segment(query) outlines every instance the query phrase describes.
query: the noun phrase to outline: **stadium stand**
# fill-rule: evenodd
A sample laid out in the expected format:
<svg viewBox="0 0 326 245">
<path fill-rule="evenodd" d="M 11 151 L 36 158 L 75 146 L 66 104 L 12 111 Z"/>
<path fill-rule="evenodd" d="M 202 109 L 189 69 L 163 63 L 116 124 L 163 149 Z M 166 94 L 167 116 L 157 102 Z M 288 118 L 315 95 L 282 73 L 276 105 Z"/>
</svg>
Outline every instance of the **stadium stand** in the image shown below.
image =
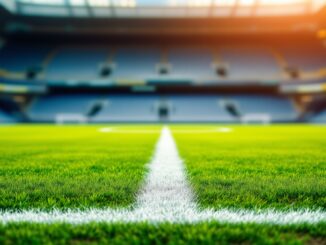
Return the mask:
<svg viewBox="0 0 326 245">
<path fill-rule="evenodd" d="M 121 122 L 125 121 L 136 122 L 158 122 L 157 106 L 158 102 L 158 97 L 150 96 L 146 96 L 142 97 L 126 95 L 105 97 L 98 95 L 52 95 L 39 98 L 31 105 L 28 113 L 30 120 L 41 122 L 53 122 L 67 119 L 68 121 L 77 120 L 75 121 L 82 120 L 95 123 L 106 122 Z"/>
<path fill-rule="evenodd" d="M 136 81 L 138 80 L 143 81 L 146 79 L 158 77 L 158 73 L 156 68 L 158 63 L 160 62 L 161 57 L 161 53 L 159 49 L 151 48 L 119 48 L 116 52 L 113 60 L 115 67 L 113 74 L 113 79 L 121 82 L 130 80 L 132 81 Z"/>
<path fill-rule="evenodd" d="M 260 114 L 262 117 L 266 116 L 270 121 L 275 122 L 281 122 L 294 121 L 297 119 L 298 115 L 292 103 L 289 99 L 280 97 L 269 96 L 245 95 L 239 96 L 232 96 L 232 100 L 239 106 L 239 110 L 243 117 L 250 117 L 251 115 L 255 116 L 259 118 Z"/>
<path fill-rule="evenodd" d="M 177 122 L 235 122 L 236 118 L 230 115 L 223 107 L 221 103 L 221 98 L 216 96 L 172 96 L 170 98 L 172 107 L 172 111 L 170 117 L 170 121 Z"/>
<path fill-rule="evenodd" d="M 158 111 L 159 97 L 155 96 L 146 96 L 118 95 L 112 95 L 102 99 L 105 101 L 102 108 L 97 115 L 92 118 L 90 122 L 95 122 L 99 123 L 102 122 L 158 122 L 159 120 L 157 109 Z"/>
<path fill-rule="evenodd" d="M 37 98 L 31 106 L 28 113 L 30 120 L 40 122 L 59 122 L 64 119 L 71 121 L 76 120 L 94 123 L 117 122 L 158 122 L 162 121 L 177 122 L 217 122 L 240 123 L 243 118 L 255 116 L 255 123 L 260 118 L 268 118 L 267 122 L 280 122 L 295 121 L 298 116 L 290 100 L 284 98 L 268 96 L 261 96 L 243 95 L 239 96 L 191 95 L 169 95 L 162 97 L 155 95 L 146 95 L 140 96 L 129 94 L 122 95 L 111 95 L 107 96 L 93 95 L 53 95 Z"/>
<path fill-rule="evenodd" d="M 105 62 L 109 54 L 109 50 L 103 49 L 96 49 L 74 48 L 64 48 L 58 50 L 56 54 L 53 58 L 49 63 L 46 72 L 46 76 L 48 80 L 79 80 L 83 81 L 94 80 L 100 80 L 100 65 Z"/>
<path fill-rule="evenodd" d="M 116 81 L 117 85 L 123 85 L 125 81 L 138 81 L 143 83 L 147 80 L 162 78 L 167 81 L 188 80 L 194 81 L 207 80 L 221 81 L 216 68 L 218 61 L 226 64 L 228 69 L 226 79 L 230 81 L 272 80 L 280 76 L 281 70 L 276 58 L 269 49 L 258 47 L 244 47 L 235 46 L 223 48 L 218 48 L 216 54 L 212 48 L 186 47 L 182 48 L 170 47 L 164 53 L 162 48 L 142 47 L 133 46 L 129 47 L 120 46 L 116 48 L 91 46 L 89 48 L 77 46 L 59 48 L 55 51 L 47 46 L 24 45 L 13 43 L 1 50 L 0 63 L 1 67 L 14 72 L 27 71 L 31 64 L 41 66 L 46 63 L 45 72 L 45 79 L 49 81 L 96 81 L 106 78 Z M 96 123 L 105 122 L 157 122 L 161 121 L 182 122 L 223 122 L 236 123 L 248 118 L 266 118 L 272 122 L 282 122 L 295 121 L 298 116 L 289 99 L 272 96 L 232 95 L 228 96 L 216 95 L 212 96 L 196 95 L 166 95 L 163 101 L 159 95 L 144 96 L 124 95 L 103 96 L 97 95 L 71 95 L 53 95 L 37 97 L 28 110 L 29 120 L 40 122 L 54 122 L 61 118 L 70 117 Z M 293 64 L 306 70 L 320 68 L 326 63 L 325 58 L 313 48 L 300 52 L 293 48 L 281 53 L 288 64 Z M 162 64 L 169 68 L 161 73 L 159 68 Z M 101 71 L 101 67 L 112 69 L 107 71 Z M 312 59 L 302 59 L 309 54 Z M 101 76 L 101 72 L 107 73 L 105 77 Z M 215 55 L 219 56 L 217 61 Z M 6 58 L 10 62 L 5 62 Z"/>
<path fill-rule="evenodd" d="M 320 124 L 318 123 L 322 124 L 326 123 L 326 110 L 323 110 L 323 111 L 319 113 L 311 118 L 310 122 Z"/>
<path fill-rule="evenodd" d="M 326 50 L 319 46 L 301 48 L 300 44 L 292 47 L 278 47 L 272 52 L 273 48 L 232 46 L 216 48 L 216 52 L 212 47 L 188 47 L 180 48 L 170 47 L 166 51 L 161 47 L 152 48 L 121 46 L 115 49 L 110 45 L 101 47 L 95 45 L 87 47 L 81 47 L 77 44 L 70 47 L 62 47 L 55 50 L 53 46 L 12 43 L 8 44 L 0 50 L 0 75 L 6 78 L 21 79 L 37 79 L 50 82 L 57 81 L 63 82 L 68 81 L 92 81 L 109 80 L 118 84 L 129 82 L 167 81 L 172 82 L 184 81 L 195 82 L 200 81 L 209 83 L 223 81 L 248 82 L 283 81 L 284 72 L 291 73 L 290 78 L 303 79 L 326 77 Z M 300 73 L 311 73 L 300 77 Z M 298 70 L 298 76 L 291 76 Z M 37 74 L 41 74 L 45 76 L 37 77 Z"/>
<path fill-rule="evenodd" d="M 317 42 L 315 46 L 305 46 L 295 45 L 288 47 L 281 48 L 283 54 L 289 65 L 289 66 L 297 68 L 302 71 L 305 72 L 314 72 L 326 68 L 326 49 L 321 47 Z"/>
<path fill-rule="evenodd" d="M 290 11 L 292 22 L 286 14 L 282 17 L 278 10 L 288 11 L 289 6 L 280 4 L 266 16 L 265 3 L 252 3 L 249 7 L 236 1 L 223 7 L 216 1 L 201 7 L 192 1 L 177 1 L 181 6 L 159 1 L 151 3 L 134 2 L 135 6 L 118 6 L 115 2 L 108 6 L 96 1 L 53 1 L 53 5 L 45 1 L 15 1 L 17 9 L 0 4 L 0 94 L 10 98 L 17 106 L 5 107 L 8 101 L 0 104 L 0 108 L 20 121 L 40 122 L 79 121 L 96 123 L 115 122 L 218 122 L 238 123 L 254 121 L 283 122 L 305 121 L 308 114 L 314 115 L 321 108 L 304 98 L 307 94 L 312 97 L 318 96 L 325 97 L 326 57 L 325 7 L 318 14 L 300 3 L 304 10 L 299 16 Z M 9 116 L 2 113 L 2 119 Z M 315 118 L 323 117 L 323 112 Z"/>
<path fill-rule="evenodd" d="M 0 123 L 14 123 L 15 121 L 15 119 L 6 113 L 1 110 L 0 111 Z"/>
<path fill-rule="evenodd" d="M 0 68 L 9 72 L 16 73 L 26 73 L 29 69 L 33 69 L 37 68 L 42 69 L 42 63 L 48 53 L 50 49 L 45 45 L 34 45 L 30 44 L 18 43 L 12 42 L 14 43 L 8 42 L 0 51 Z"/>
<path fill-rule="evenodd" d="M 30 107 L 28 111 L 28 116 L 30 120 L 38 122 L 54 122 L 58 120 L 58 117 L 65 117 L 70 118 L 75 117 L 76 119 L 85 117 L 92 104 L 96 102 L 99 98 L 99 96 L 93 95 L 50 95 L 37 98 Z"/>
<path fill-rule="evenodd" d="M 168 61 L 171 66 L 171 71 L 168 77 L 183 79 L 193 80 L 204 79 L 213 79 L 217 80 L 217 75 L 214 69 L 213 64 L 213 59 L 214 51 L 209 49 L 187 48 L 180 48 L 178 49 L 170 49 L 168 56 Z"/>
<path fill-rule="evenodd" d="M 281 75 L 281 70 L 272 54 L 267 49 L 261 48 L 241 48 L 233 47 L 231 48 L 221 48 L 219 52 L 222 59 L 229 67 L 229 80 L 234 80 L 238 81 L 245 80 L 255 80 L 253 81 L 265 80 L 280 79 Z"/>
<path fill-rule="evenodd" d="M 176 96 L 170 97 L 172 108 L 170 120 L 176 122 L 185 122 L 189 121 L 194 122 L 226 122 L 233 123 L 240 122 L 242 118 L 249 118 L 250 116 L 254 116 L 256 121 L 260 117 L 263 121 L 266 117 L 268 122 L 278 122 L 295 121 L 298 117 L 297 113 L 290 100 L 284 98 L 268 96 L 243 95 L 239 96 L 221 96 Z"/>
</svg>

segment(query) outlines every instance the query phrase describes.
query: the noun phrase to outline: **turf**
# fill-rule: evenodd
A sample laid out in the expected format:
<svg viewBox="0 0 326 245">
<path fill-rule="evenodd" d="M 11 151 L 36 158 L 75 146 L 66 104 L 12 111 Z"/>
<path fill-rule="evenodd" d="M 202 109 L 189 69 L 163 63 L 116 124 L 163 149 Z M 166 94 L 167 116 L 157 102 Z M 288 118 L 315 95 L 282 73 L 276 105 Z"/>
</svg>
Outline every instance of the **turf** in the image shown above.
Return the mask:
<svg viewBox="0 0 326 245">
<path fill-rule="evenodd" d="M 109 127 L 117 130 L 112 133 L 101 133 L 97 130 L 102 126 L 9 126 L 0 128 L 0 209 L 5 210 L 34 209 L 48 209 L 87 208 L 123 207 L 133 204 L 135 200 L 135 196 L 141 185 L 146 171 L 145 165 L 149 162 L 154 151 L 154 147 L 161 131 L 159 126 L 145 127 L 139 126 Z M 150 133 L 142 133 L 143 129 L 150 130 Z"/>
<path fill-rule="evenodd" d="M 215 223 L 191 225 L 176 225 L 168 224 L 154 225 L 143 223 L 145 224 L 118 224 L 114 225 L 106 224 L 94 224 L 77 226 L 61 224 L 52 225 L 38 224 L 11 224 L 7 226 L 0 226 L 0 244 L 9 245 L 13 244 L 17 245 L 22 244 L 123 244 L 317 244 L 325 244 L 326 230 L 326 224 L 320 224 L 313 226 L 278 226 L 249 224 L 231 225 L 226 225 Z"/>
<path fill-rule="evenodd" d="M 145 166 L 150 160 L 162 126 L 52 126 L 37 126 L 0 127 L 0 210 L 13 210 L 37 208 L 47 210 L 51 209 L 125 207 L 133 204 L 137 193 L 144 180 Z M 218 125 L 195 126 L 173 125 L 172 129 L 181 155 L 185 160 L 189 180 L 202 207 L 218 208 L 223 207 L 256 209 L 267 208 L 285 209 L 294 208 L 326 209 L 326 202 L 326 137 L 326 127 L 308 126 L 232 126 L 233 132 L 227 133 L 217 132 Z M 0 244 L 242 244 L 326 244 L 326 224 L 284 226 L 249 224 L 230 225 L 213 222 L 198 224 L 110 224 L 96 223 L 84 225 L 14 223 L 4 225 L 0 223 Z M 97 130 L 104 127 L 112 128 L 108 133 L 101 133 Z"/>
<path fill-rule="evenodd" d="M 280 125 L 278 126 L 232 126 L 233 131 L 228 133 L 215 132 L 219 126 L 174 126 L 173 131 L 180 153 L 186 164 L 190 181 L 202 207 L 220 208 L 222 207 L 256 209 L 273 208 L 282 210 L 307 208 L 314 209 L 326 209 L 326 127 L 320 126 L 310 126 Z"/>
</svg>

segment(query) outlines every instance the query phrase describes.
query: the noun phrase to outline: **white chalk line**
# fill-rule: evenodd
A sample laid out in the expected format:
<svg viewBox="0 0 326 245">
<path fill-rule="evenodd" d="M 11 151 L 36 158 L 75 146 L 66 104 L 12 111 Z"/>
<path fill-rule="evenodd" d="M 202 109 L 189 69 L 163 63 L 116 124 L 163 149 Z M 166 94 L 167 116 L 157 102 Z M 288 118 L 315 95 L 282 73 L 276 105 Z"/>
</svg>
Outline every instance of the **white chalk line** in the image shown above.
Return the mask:
<svg viewBox="0 0 326 245">
<path fill-rule="evenodd" d="M 102 127 L 104 128 L 99 128 L 98 131 L 99 133 L 110 134 L 157 134 L 161 131 L 158 129 L 159 130 L 143 129 L 122 129 L 118 128 Z"/>
<path fill-rule="evenodd" d="M 160 132 L 160 130 L 150 129 L 123 129 L 115 127 L 103 127 L 98 129 L 99 134 L 100 133 L 109 134 L 156 134 Z M 204 129 L 194 129 L 190 130 L 184 129 L 177 129 L 173 130 L 174 133 L 179 134 L 196 134 L 225 133 L 223 134 L 231 133 L 235 130 L 234 129 L 227 127 L 218 127 L 220 128 Z"/>
<path fill-rule="evenodd" d="M 173 133 L 178 134 L 207 134 L 216 133 L 220 133 L 224 134 L 231 133 L 235 130 L 234 129 L 229 127 L 219 127 L 217 128 L 198 129 L 173 129 Z"/>
<path fill-rule="evenodd" d="M 28 210 L 19 212 L 15 211 L 0 211 L 0 223 L 8 224 L 13 222 L 44 223 L 48 224 L 55 223 L 85 224 L 94 222 L 113 223 L 136 223 L 140 222 L 161 223 L 195 224 L 197 223 L 215 221 L 222 223 L 234 224 L 239 223 L 250 223 L 282 225 L 301 224 L 316 224 L 322 222 L 326 222 L 326 212 L 322 210 L 311 210 L 307 209 L 286 211 L 268 210 L 255 211 L 247 210 L 223 209 L 215 211 L 212 209 L 200 210 L 195 201 L 193 194 L 186 178 L 186 173 L 170 130 L 165 126 L 157 145 L 155 155 L 149 167 L 149 172 L 144 186 L 139 193 L 136 204 L 132 207 L 118 210 L 110 209 L 92 209 L 84 211 L 76 210 L 61 211 L 57 210 L 47 212 L 34 210 Z"/>
</svg>

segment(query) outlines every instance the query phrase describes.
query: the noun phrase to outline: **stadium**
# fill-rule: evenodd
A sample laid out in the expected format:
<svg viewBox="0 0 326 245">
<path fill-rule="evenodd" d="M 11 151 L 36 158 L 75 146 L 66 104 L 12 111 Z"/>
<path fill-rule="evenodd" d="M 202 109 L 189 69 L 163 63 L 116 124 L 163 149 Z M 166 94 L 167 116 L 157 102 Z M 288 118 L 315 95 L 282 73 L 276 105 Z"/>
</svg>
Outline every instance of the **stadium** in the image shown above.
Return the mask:
<svg viewBox="0 0 326 245">
<path fill-rule="evenodd" d="M 0 244 L 326 244 L 326 0 L 29 0 L 0 0 Z"/>
</svg>

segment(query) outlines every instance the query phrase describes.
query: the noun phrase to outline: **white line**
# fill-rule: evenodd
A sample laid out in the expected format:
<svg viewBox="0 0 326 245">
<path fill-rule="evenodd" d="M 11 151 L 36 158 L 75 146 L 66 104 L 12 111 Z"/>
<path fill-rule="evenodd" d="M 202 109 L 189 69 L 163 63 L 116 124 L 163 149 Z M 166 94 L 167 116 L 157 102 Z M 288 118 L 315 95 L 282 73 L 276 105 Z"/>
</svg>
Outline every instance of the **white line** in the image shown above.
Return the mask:
<svg viewBox="0 0 326 245">
<path fill-rule="evenodd" d="M 165 219 L 169 220 L 177 218 L 177 220 L 182 221 L 188 213 L 193 215 L 194 210 L 196 210 L 196 206 L 193 200 L 192 192 L 188 184 L 185 176 L 186 176 L 183 164 L 178 154 L 177 148 L 170 131 L 167 127 L 164 127 L 162 131 L 161 137 L 157 145 L 155 157 L 154 158 L 149 166 L 149 174 L 144 188 L 139 195 L 135 211 L 140 214 L 146 213 L 155 218 L 155 220 Z"/>
<path fill-rule="evenodd" d="M 194 197 L 187 181 L 184 167 L 182 161 L 179 156 L 176 146 L 170 131 L 168 128 L 164 128 L 157 146 L 155 155 L 149 167 L 149 173 L 144 188 L 140 191 L 135 206 L 128 209 L 115 210 L 111 209 L 92 209 L 84 211 L 77 210 L 63 211 L 52 211 L 48 212 L 35 210 L 16 212 L 4 211 L 0 212 L 0 223 L 22 222 L 39 223 L 54 223 L 61 222 L 75 224 L 84 224 L 92 222 L 125 223 L 147 222 L 156 223 L 166 222 L 175 223 L 196 223 L 208 221 L 217 221 L 223 223 L 253 223 L 285 225 L 292 224 L 315 224 L 321 222 L 326 222 L 326 212 L 321 210 L 312 211 L 307 209 L 299 211 L 286 211 L 266 210 L 258 211 L 223 209 L 217 211 L 211 210 L 200 210 L 194 201 Z"/>
<path fill-rule="evenodd" d="M 109 128 L 105 127 L 107 128 L 102 128 L 98 129 L 98 132 L 103 133 L 111 133 L 113 130 L 113 128 Z"/>
<path fill-rule="evenodd" d="M 224 133 L 230 133 L 234 131 L 232 128 L 222 127 L 218 128 L 206 129 L 192 129 L 194 130 L 186 129 L 176 129 L 172 131 L 176 134 L 201 134 Z"/>
<path fill-rule="evenodd" d="M 159 128 L 158 130 L 153 129 L 152 131 L 151 129 L 137 130 L 124 129 L 116 128 L 111 128 L 103 127 L 105 128 L 100 128 L 99 127 L 98 132 L 102 133 L 119 134 L 156 134 L 160 132 Z"/>
</svg>

